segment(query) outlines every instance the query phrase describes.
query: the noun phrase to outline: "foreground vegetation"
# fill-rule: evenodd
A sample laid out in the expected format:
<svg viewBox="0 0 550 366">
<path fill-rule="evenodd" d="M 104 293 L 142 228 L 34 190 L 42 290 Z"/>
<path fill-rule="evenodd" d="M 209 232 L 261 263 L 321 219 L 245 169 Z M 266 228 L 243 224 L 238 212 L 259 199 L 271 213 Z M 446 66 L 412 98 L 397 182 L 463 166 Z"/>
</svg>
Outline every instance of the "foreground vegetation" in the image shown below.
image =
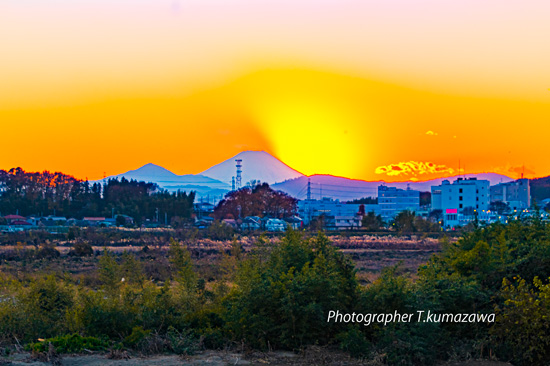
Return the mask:
<svg viewBox="0 0 550 366">
<path fill-rule="evenodd" d="M 535 220 L 505 225 L 497 224 L 465 234 L 456 242 L 442 241 L 443 250 L 418 269 L 415 280 L 402 275 L 398 267 L 387 268 L 377 280 L 365 286 L 359 284 L 354 264 L 322 234 L 311 238 L 297 232 L 290 232 L 280 241 L 271 242 L 261 236 L 250 250 L 245 251 L 237 239 L 215 265 L 216 271 L 206 276 L 198 269 L 189 249 L 194 238 L 171 241 L 165 275 L 161 279 L 148 276 L 145 259 L 134 253 L 117 254 L 104 250 L 95 269 L 97 281 L 85 281 L 68 273 L 23 273 L 0 270 L 0 341 L 4 347 L 24 343 L 28 349 L 41 353 L 50 342 L 61 352 L 78 352 L 84 350 L 133 349 L 146 354 L 166 352 L 190 354 L 202 348 L 219 349 L 232 346 L 260 349 L 300 349 L 309 345 L 328 345 L 339 348 L 357 357 L 369 358 L 382 355 L 386 364 L 430 365 L 441 360 L 494 357 L 521 365 L 544 365 L 550 354 L 550 284 L 550 225 Z M 338 310 L 343 313 L 413 313 L 421 309 L 439 313 L 457 313 L 496 314 L 496 323 L 427 323 L 421 322 L 377 324 L 326 323 L 329 310 Z M 86 241 L 82 239 L 78 255 L 95 255 L 85 248 Z"/>
</svg>

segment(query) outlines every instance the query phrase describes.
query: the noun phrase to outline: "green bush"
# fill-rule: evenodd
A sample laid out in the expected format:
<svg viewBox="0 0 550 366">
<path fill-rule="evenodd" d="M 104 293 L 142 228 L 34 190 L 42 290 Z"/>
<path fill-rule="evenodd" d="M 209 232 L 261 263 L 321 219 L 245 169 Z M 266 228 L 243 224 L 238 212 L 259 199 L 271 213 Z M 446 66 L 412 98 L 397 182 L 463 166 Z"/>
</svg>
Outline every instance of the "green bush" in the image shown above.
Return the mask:
<svg viewBox="0 0 550 366">
<path fill-rule="evenodd" d="M 27 350 L 39 353 L 43 352 L 47 352 L 50 342 L 55 348 L 56 352 L 61 353 L 80 353 L 86 350 L 93 351 L 101 351 L 105 350 L 109 347 L 109 343 L 106 340 L 93 337 L 83 337 L 78 334 L 73 334 L 71 335 L 59 336 L 52 338 L 46 339 L 40 342 L 28 344 L 26 348 Z"/>
<path fill-rule="evenodd" d="M 192 331 L 188 329 L 183 331 L 179 331 L 173 327 L 169 327 L 166 336 L 169 342 L 172 351 L 177 354 L 182 355 L 192 355 L 196 353 L 199 348 L 199 344 L 198 340 L 194 335 Z"/>
<path fill-rule="evenodd" d="M 343 351 L 348 352 L 351 356 L 356 357 L 365 357 L 369 356 L 372 350 L 372 346 L 367 340 L 363 332 L 362 332 L 356 328 L 352 328 L 344 332 L 340 333 L 335 337 L 338 342 L 340 347 Z"/>
<path fill-rule="evenodd" d="M 132 330 L 131 334 L 126 337 L 123 342 L 125 346 L 129 347 L 134 348 L 140 344 L 142 342 L 151 334 L 151 330 L 144 330 L 142 326 L 137 326 L 132 329 Z"/>
<path fill-rule="evenodd" d="M 263 348 L 270 346 L 291 349 L 310 344 L 327 344 L 337 334 L 345 330 L 346 325 L 326 322 L 328 311 L 336 309 L 344 312 L 352 310 L 358 297 L 358 286 L 353 265 L 339 252 L 333 247 L 325 236 L 320 233 L 315 239 L 306 240 L 297 232 L 289 231 L 280 244 L 274 247 L 266 261 L 257 256 L 252 256 L 240 264 L 236 281 L 237 285 L 227 299 L 225 318 L 228 329 L 235 340 L 244 340 L 252 346 Z"/>
<path fill-rule="evenodd" d="M 546 365 L 550 356 L 550 283 L 545 284 L 536 276 L 531 287 L 524 279 L 518 278 L 514 284 L 507 280 L 503 281 L 501 294 L 504 299 L 504 303 L 495 307 L 497 318 L 496 324 L 491 331 L 492 336 L 497 342 L 500 353 L 518 365 Z"/>
</svg>

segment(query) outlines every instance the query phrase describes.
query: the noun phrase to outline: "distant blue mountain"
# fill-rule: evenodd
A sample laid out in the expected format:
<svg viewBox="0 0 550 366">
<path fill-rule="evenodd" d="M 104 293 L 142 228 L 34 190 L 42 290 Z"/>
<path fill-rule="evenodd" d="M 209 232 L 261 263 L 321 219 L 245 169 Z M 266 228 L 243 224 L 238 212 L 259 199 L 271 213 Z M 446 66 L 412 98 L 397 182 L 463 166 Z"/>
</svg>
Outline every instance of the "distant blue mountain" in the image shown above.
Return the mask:
<svg viewBox="0 0 550 366">
<path fill-rule="evenodd" d="M 305 199 L 307 195 L 307 188 L 308 178 L 311 182 L 311 194 L 312 198 L 326 197 L 346 201 L 364 197 L 377 197 L 377 187 L 382 184 L 403 188 L 408 186 L 412 189 L 422 191 L 430 191 L 432 185 L 439 185 L 444 179 L 453 180 L 459 176 L 442 178 L 419 182 L 409 182 L 387 183 L 380 181 L 365 181 L 327 175 L 315 175 L 308 177 L 303 175 L 264 151 L 245 151 L 196 175 L 190 174 L 178 175 L 160 166 L 153 164 L 147 164 L 138 169 L 106 178 L 123 178 L 156 183 L 159 187 L 171 191 L 196 191 L 198 198 L 206 199 L 215 203 L 231 190 L 231 178 L 236 174 L 235 159 L 242 159 L 242 185 L 252 180 L 270 183 L 274 189 L 280 190 L 299 199 Z M 482 173 L 480 174 L 466 174 L 466 178 L 473 177 L 490 180 L 491 185 L 511 181 L 510 177 L 494 173 Z"/>
<path fill-rule="evenodd" d="M 322 197 L 337 199 L 341 201 L 346 201 L 366 197 L 377 197 L 377 192 L 378 186 L 383 184 L 404 189 L 408 187 L 414 190 L 425 191 L 430 191 L 432 186 L 440 185 L 443 180 L 448 180 L 453 181 L 457 178 L 462 177 L 468 178 L 472 177 L 489 180 L 491 185 L 514 180 L 509 177 L 494 173 L 481 173 L 479 174 L 470 174 L 430 180 L 418 182 L 403 182 L 387 183 L 383 181 L 365 181 L 327 175 L 315 175 L 308 177 L 301 177 L 272 185 L 273 188 L 284 192 L 299 199 L 303 199 L 307 198 L 307 193 L 308 179 L 311 183 L 311 198 L 318 199 Z"/>
<path fill-rule="evenodd" d="M 231 189 L 230 185 L 215 179 L 202 175 L 196 175 L 190 174 L 182 175 L 178 175 L 160 166 L 149 163 L 135 170 L 128 171 L 128 172 L 108 177 L 105 179 L 120 179 L 123 177 L 129 180 L 135 180 L 155 183 L 161 188 L 173 192 L 178 190 L 190 192 L 195 191 L 198 197 L 211 197 L 212 200 L 218 200 Z"/>
</svg>

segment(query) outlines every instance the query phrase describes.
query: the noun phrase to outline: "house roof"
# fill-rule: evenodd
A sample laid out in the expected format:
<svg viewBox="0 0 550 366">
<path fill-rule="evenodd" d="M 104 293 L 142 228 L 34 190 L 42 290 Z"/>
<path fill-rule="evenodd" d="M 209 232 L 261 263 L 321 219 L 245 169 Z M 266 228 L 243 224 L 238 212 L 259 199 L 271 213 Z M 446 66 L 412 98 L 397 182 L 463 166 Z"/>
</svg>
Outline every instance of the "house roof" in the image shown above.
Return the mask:
<svg viewBox="0 0 550 366">
<path fill-rule="evenodd" d="M 104 217 L 84 217 L 83 220 L 86 221 L 104 221 L 107 219 Z"/>
<path fill-rule="evenodd" d="M 32 224 L 26 221 L 22 220 L 17 220 L 10 223 L 13 225 L 32 225 Z"/>
<path fill-rule="evenodd" d="M 3 217 L 6 219 L 11 220 L 25 220 L 26 218 L 22 216 L 18 215 L 8 215 Z"/>
</svg>

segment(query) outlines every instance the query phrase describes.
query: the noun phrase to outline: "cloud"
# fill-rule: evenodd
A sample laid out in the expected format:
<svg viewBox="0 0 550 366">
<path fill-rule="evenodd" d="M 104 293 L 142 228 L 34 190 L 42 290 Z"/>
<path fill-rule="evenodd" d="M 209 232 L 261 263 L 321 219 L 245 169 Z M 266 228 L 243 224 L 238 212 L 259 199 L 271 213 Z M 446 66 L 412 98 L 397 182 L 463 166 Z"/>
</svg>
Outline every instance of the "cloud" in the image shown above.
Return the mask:
<svg viewBox="0 0 550 366">
<path fill-rule="evenodd" d="M 490 171 L 495 173 L 502 174 L 515 179 L 520 178 L 522 173 L 523 173 L 526 178 L 532 178 L 536 176 L 536 172 L 534 171 L 532 166 L 530 167 L 525 166 L 521 165 L 517 166 L 508 163 L 508 164 L 501 166 L 492 167 Z"/>
<path fill-rule="evenodd" d="M 523 174 L 527 176 L 528 175 L 535 175 L 535 171 L 531 170 L 524 166 L 513 166 L 508 169 L 508 172 L 515 173 L 519 175 Z"/>
<path fill-rule="evenodd" d="M 395 164 L 391 164 L 383 166 L 380 166 L 375 169 L 375 174 L 384 174 L 390 176 L 416 176 L 428 174 L 452 174 L 455 172 L 454 169 L 447 167 L 446 165 L 438 164 L 431 162 L 425 162 L 410 161 L 406 162 L 400 162 Z"/>
<path fill-rule="evenodd" d="M 435 136 L 439 135 L 438 134 L 438 133 L 430 130 L 426 132 L 426 135 Z"/>
</svg>

